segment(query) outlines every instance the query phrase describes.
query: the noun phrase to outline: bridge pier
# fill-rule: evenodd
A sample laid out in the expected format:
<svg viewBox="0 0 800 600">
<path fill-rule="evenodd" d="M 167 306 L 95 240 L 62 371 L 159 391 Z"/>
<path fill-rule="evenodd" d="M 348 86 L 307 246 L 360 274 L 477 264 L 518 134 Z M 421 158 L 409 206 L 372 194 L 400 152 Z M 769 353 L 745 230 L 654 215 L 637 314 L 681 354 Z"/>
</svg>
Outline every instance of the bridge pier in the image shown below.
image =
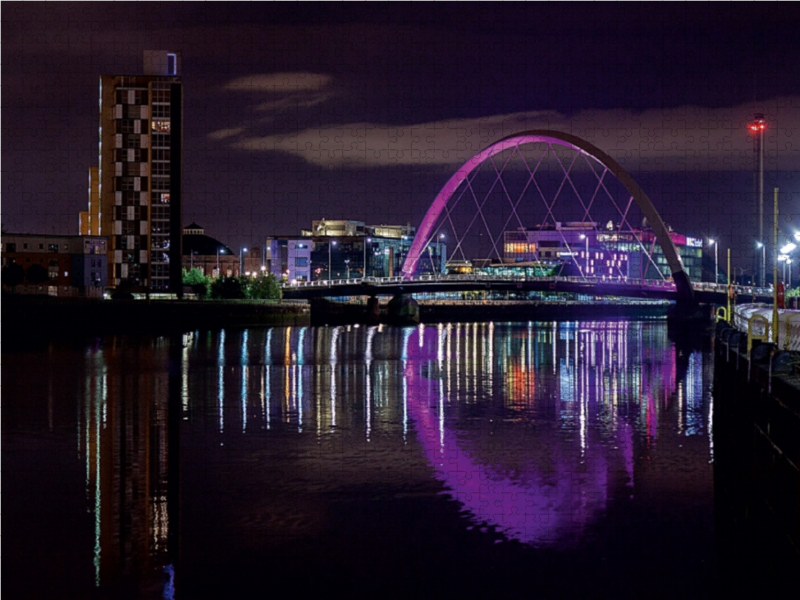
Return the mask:
<svg viewBox="0 0 800 600">
<path fill-rule="evenodd" d="M 390 300 L 387 306 L 387 316 L 389 323 L 401 325 L 412 324 L 416 324 L 420 322 L 420 310 L 419 306 L 410 293 L 399 292 Z"/>
<path fill-rule="evenodd" d="M 377 296 L 373 295 L 368 298 L 366 312 L 366 316 L 365 316 L 367 324 L 378 324 L 380 321 L 380 309 L 379 300 Z"/>
</svg>

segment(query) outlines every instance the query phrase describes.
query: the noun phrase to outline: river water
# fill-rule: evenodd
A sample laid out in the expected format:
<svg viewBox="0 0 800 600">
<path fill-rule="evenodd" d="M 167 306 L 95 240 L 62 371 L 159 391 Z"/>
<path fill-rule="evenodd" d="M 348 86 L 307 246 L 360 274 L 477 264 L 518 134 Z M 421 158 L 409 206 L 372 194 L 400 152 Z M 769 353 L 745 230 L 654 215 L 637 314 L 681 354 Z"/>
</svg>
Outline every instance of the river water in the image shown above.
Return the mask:
<svg viewBox="0 0 800 600">
<path fill-rule="evenodd" d="M 305 327 L 226 329 L 167 337 L 115 336 L 86 341 L 56 342 L 2 355 L 3 598 L 254 598 L 328 594 L 355 597 L 466 597 L 520 593 L 536 598 L 713 597 L 721 579 L 715 540 L 711 377 L 711 354 L 671 342 L 665 321 L 484 324 L 480 323 L 409 327 Z"/>
</svg>

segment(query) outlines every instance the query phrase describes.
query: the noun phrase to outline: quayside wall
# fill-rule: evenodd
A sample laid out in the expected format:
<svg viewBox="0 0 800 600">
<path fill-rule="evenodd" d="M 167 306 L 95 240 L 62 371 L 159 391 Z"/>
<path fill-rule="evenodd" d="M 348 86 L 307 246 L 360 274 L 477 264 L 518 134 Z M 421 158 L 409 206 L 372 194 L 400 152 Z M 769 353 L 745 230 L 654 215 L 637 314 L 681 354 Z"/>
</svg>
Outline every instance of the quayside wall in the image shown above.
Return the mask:
<svg viewBox="0 0 800 600">
<path fill-rule="evenodd" d="M 747 334 L 721 320 L 715 327 L 713 396 L 714 400 L 713 438 L 716 485 L 715 489 L 718 518 L 736 524 L 728 550 L 736 554 L 744 569 L 761 569 L 765 581 L 778 582 L 791 573 L 794 578 L 800 569 L 800 353 L 780 350 L 775 344 L 751 339 L 749 345 Z"/>
<path fill-rule="evenodd" d="M 23 343 L 27 340 L 48 338 L 61 335 L 96 335 L 120 333 L 163 333 L 236 326 L 277 325 L 310 325 L 310 309 L 308 303 L 300 301 L 231 300 L 187 301 L 105 300 L 4 297 L 2 307 L 3 343 Z"/>
</svg>

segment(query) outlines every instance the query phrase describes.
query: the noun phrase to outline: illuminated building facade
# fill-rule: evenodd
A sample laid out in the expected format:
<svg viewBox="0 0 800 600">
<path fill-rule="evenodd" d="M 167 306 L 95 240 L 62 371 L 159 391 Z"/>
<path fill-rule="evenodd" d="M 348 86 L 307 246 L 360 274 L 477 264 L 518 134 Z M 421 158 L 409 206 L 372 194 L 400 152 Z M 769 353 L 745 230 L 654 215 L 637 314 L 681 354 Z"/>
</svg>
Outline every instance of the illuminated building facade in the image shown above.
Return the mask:
<svg viewBox="0 0 800 600">
<path fill-rule="evenodd" d="M 98 236 L 61 236 L 11 233 L 2 235 L 2 267 L 15 263 L 24 269 L 24 280 L 14 288 L 15 293 L 48 295 L 59 297 L 102 297 L 103 290 L 107 283 L 107 238 Z"/>
<path fill-rule="evenodd" d="M 99 165 L 96 175 L 90 169 L 88 210 L 81 214 L 81 233 L 109 236 L 109 283 L 116 286 L 126 279 L 136 288 L 157 292 L 181 292 L 181 184 L 183 113 L 180 52 L 144 51 L 144 75 L 104 75 L 100 76 Z"/>
<path fill-rule="evenodd" d="M 557 222 L 554 226 L 504 232 L 504 262 L 526 264 L 536 263 L 558 265 L 563 275 L 584 275 L 592 277 L 613 277 L 659 279 L 671 277 L 669 265 L 652 231 L 647 229 L 618 231 L 613 228 L 598 229 L 595 223 L 563 223 Z M 692 280 L 700 281 L 702 277 L 702 240 L 669 231 L 670 236 L 677 249 L 687 273 Z"/>
<path fill-rule="evenodd" d="M 264 265 L 266 270 L 276 276 L 298 281 L 353 279 L 364 277 L 392 277 L 400 274 L 402 265 L 410 249 L 416 229 L 410 225 L 368 225 L 360 221 L 329 221 L 323 220 L 312 222 L 312 229 L 301 231 L 301 237 L 290 236 L 267 237 L 264 254 Z M 443 273 L 446 261 L 446 244 L 438 239 L 430 244 L 418 267 L 418 274 Z"/>
</svg>

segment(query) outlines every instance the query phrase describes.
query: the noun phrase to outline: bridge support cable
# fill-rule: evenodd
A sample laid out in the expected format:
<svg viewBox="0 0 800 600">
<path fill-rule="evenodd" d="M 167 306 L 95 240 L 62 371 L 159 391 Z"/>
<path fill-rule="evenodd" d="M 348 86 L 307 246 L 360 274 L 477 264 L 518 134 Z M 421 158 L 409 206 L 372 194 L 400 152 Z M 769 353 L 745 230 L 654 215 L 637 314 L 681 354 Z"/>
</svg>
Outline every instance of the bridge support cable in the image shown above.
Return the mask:
<svg viewBox="0 0 800 600">
<path fill-rule="evenodd" d="M 546 229 L 551 222 L 557 234 L 550 236 L 553 241 L 561 237 L 561 244 L 572 257 L 573 236 L 569 242 L 556 217 L 576 213 L 580 223 L 587 223 L 587 230 L 599 234 L 598 219 L 592 219 L 592 211 L 616 213 L 621 220 L 615 229 L 618 235 L 627 227 L 633 232 L 633 241 L 648 259 L 639 261 L 645 273 L 652 265 L 663 280 L 664 274 L 653 259 L 653 248 L 648 252 L 641 237 L 630 224 L 631 210 L 635 201 L 648 222 L 669 266 L 679 299 L 693 301 L 693 290 L 667 228 L 647 196 L 629 174 L 612 158 L 597 147 L 574 135 L 551 130 L 532 130 L 511 135 L 497 141 L 477 153 L 453 174 L 431 204 L 418 230 L 402 268 L 403 276 L 410 277 L 430 244 L 445 222 L 452 228 L 456 246 L 451 256 L 461 255 L 465 259 L 466 240 L 479 235 L 478 229 L 482 224 L 490 242 L 492 255 L 501 258 L 506 228 L 514 222 L 524 231 L 522 200 L 535 189 L 545 208 L 545 216 L 539 226 Z M 476 213 L 464 215 L 465 230 L 457 227 L 463 215 L 452 212 L 457 205 L 463 205 L 464 194 L 471 196 Z M 627 202 L 619 201 L 609 188 L 606 175 L 609 171 L 627 192 Z M 562 175 L 554 179 L 555 172 L 549 171 L 540 175 L 542 164 L 552 154 Z M 522 152 L 522 147 L 529 144 L 543 148 L 533 169 L 534 159 Z M 487 190 L 475 179 L 480 171 L 495 174 Z M 595 184 L 588 187 L 577 179 L 586 177 L 577 166 L 579 162 L 587 167 Z M 502 211 L 486 212 L 491 199 L 502 195 L 506 199 L 501 201 Z M 614 278 L 614 272 L 622 276 L 619 262 L 615 258 L 603 267 Z M 519 178 L 508 164 L 518 156 L 525 169 Z M 541 244 L 523 250 L 541 261 Z M 562 207 L 574 194 L 581 208 Z M 586 279 L 585 261 L 574 260 L 581 275 Z M 561 157 L 554 146 L 574 151 L 570 161 L 566 152 Z M 496 155 L 510 151 L 501 166 Z"/>
<path fill-rule="evenodd" d="M 490 195 L 494 190 L 498 182 L 502 182 L 502 175 L 517 150 L 513 150 L 504 163 L 502 168 L 498 173 L 493 156 L 489 155 L 488 159 L 493 166 L 496 173 L 496 176 L 490 188 L 484 197 L 482 202 L 478 204 L 477 196 L 471 186 L 472 195 L 475 200 L 478 211 L 496 255 L 500 258 L 500 255 L 497 249 L 494 237 L 483 213 L 482 208 L 486 203 Z M 474 217 L 464 234 L 466 235 L 474 222 Z"/>
</svg>

